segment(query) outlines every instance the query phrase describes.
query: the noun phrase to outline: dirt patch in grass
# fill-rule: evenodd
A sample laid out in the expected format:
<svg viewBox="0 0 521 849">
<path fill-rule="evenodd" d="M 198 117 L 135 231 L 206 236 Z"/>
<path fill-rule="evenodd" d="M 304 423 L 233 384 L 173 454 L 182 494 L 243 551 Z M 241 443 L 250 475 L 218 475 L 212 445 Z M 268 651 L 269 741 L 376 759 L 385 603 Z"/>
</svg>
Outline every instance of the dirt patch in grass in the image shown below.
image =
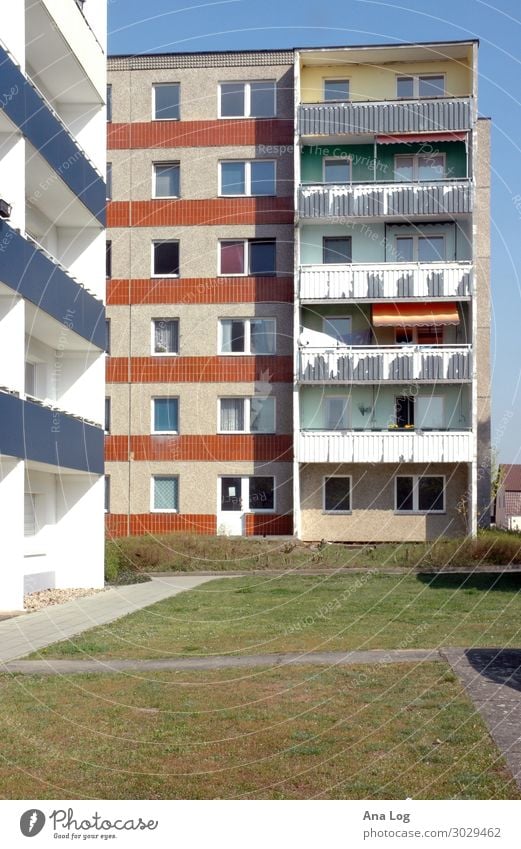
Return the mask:
<svg viewBox="0 0 521 849">
<path fill-rule="evenodd" d="M 332 799 L 446 798 L 463 799 L 519 799 L 520 795 L 489 735 L 450 669 L 443 662 L 380 667 L 362 666 L 330 670 L 307 667 L 278 670 L 224 670 L 217 672 L 149 674 L 145 679 L 128 676 L 2 677 L 1 750 L 0 780 L 3 798 L 177 799 L 181 798 Z"/>
<path fill-rule="evenodd" d="M 409 576 L 390 576 L 370 572 L 365 574 L 315 577 L 272 577 L 254 576 L 213 581 L 68 640 L 51 646 L 31 657 L 75 657 L 150 658 L 231 653 L 250 654 L 282 651 L 411 648 L 435 648 L 441 646 L 517 646 L 521 632 L 521 575 L 443 575 L 433 578 Z"/>
</svg>

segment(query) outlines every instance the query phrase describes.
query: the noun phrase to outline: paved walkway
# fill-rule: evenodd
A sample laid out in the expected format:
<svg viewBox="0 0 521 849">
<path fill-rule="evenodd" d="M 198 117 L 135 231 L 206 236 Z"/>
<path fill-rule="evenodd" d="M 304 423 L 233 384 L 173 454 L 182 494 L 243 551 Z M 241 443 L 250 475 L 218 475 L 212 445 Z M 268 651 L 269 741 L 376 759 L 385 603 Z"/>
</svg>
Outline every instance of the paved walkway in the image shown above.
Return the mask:
<svg viewBox="0 0 521 849">
<path fill-rule="evenodd" d="M 88 660 L 48 659 L 36 661 L 16 661 L 7 663 L 3 666 L 4 671 L 30 674 L 41 674 L 114 673 L 129 670 L 144 672 L 149 671 L 186 670 L 208 670 L 226 668 L 247 668 L 264 666 L 315 665 L 335 666 L 340 665 L 395 663 L 405 663 L 442 660 L 438 649 L 414 650 L 380 650 L 337 652 L 313 652 L 301 653 L 293 652 L 274 654 L 206 656 L 200 657 L 166 658 L 151 660 L 126 659 L 122 660 L 110 659 Z"/>
<path fill-rule="evenodd" d="M 462 682 L 467 693 L 484 720 L 497 746 L 504 756 L 517 784 L 521 788 L 521 651 L 510 649 L 456 649 L 446 649 L 441 652 Z"/>
<path fill-rule="evenodd" d="M 151 582 L 113 588 L 97 595 L 74 600 L 61 605 L 50 606 L 38 612 L 12 618 L 0 623 L 0 663 L 20 658 L 36 650 L 76 635 L 86 630 L 112 621 L 174 595 L 197 587 L 212 579 L 207 576 L 194 575 L 154 578 Z M 223 576 L 214 574 L 214 578 Z"/>
</svg>

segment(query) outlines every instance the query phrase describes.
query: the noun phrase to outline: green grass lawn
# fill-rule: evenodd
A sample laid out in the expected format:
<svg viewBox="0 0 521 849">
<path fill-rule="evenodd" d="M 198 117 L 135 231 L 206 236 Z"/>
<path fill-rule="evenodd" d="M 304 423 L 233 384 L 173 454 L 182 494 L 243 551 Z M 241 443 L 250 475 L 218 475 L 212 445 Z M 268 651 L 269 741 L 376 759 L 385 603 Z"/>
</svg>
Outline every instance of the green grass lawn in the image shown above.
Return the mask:
<svg viewBox="0 0 521 849">
<path fill-rule="evenodd" d="M 479 575 L 445 575 L 434 578 L 367 573 L 352 575 L 313 577 L 275 577 L 255 576 L 212 581 L 194 590 L 160 602 L 108 625 L 98 627 L 33 655 L 52 657 L 92 655 L 98 657 L 139 658 L 232 653 L 246 654 L 295 650 L 322 650 L 495 646 L 505 647 L 519 645 L 521 634 L 521 576 Z"/>
<path fill-rule="evenodd" d="M 386 799 L 390 798 L 519 799 L 520 794 L 483 725 L 450 669 L 443 662 L 386 666 L 360 666 L 328 670 L 312 667 L 218 671 L 203 673 L 153 673 L 137 676 L 86 675 L 46 677 L 0 676 L 2 700 L 0 781 L 3 799 L 54 798 L 148 799 L 211 798 L 302 799 L 315 798 Z"/>
</svg>

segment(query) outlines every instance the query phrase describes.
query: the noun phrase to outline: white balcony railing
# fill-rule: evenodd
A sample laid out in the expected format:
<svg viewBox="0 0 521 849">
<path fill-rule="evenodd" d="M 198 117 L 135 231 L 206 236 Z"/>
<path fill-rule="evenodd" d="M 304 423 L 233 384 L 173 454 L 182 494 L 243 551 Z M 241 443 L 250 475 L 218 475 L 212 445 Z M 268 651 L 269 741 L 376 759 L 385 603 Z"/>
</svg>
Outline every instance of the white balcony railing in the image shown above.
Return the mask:
<svg viewBox="0 0 521 849">
<path fill-rule="evenodd" d="M 329 384 L 346 383 L 359 383 L 388 381 L 402 383 L 406 381 L 443 382 L 466 382 L 472 379 L 471 345 L 433 346 L 414 345 L 382 346 L 340 346 L 333 348 L 301 348 L 299 355 L 299 380 L 303 383 L 325 383 Z"/>
<path fill-rule="evenodd" d="M 304 220 L 313 219 L 340 220 L 351 217 L 374 218 L 384 217 L 437 216 L 472 213 L 472 189 L 471 182 L 465 179 L 451 180 L 447 179 L 434 182 L 407 183 L 398 181 L 390 183 L 367 182 L 338 185 L 330 184 L 306 184 L 299 187 L 299 217 Z"/>
<path fill-rule="evenodd" d="M 377 432 L 371 431 L 302 431 L 298 436 L 297 458 L 300 463 L 362 463 L 372 462 L 395 463 L 471 462 L 473 455 L 473 434 L 469 431 L 400 431 Z"/>
<path fill-rule="evenodd" d="M 311 265 L 303 265 L 300 269 L 300 299 L 309 301 L 336 300 L 373 300 L 422 298 L 427 299 L 444 298 L 469 299 L 472 292 L 472 264 L 468 262 L 450 262 L 444 263 L 391 263 Z"/>
</svg>

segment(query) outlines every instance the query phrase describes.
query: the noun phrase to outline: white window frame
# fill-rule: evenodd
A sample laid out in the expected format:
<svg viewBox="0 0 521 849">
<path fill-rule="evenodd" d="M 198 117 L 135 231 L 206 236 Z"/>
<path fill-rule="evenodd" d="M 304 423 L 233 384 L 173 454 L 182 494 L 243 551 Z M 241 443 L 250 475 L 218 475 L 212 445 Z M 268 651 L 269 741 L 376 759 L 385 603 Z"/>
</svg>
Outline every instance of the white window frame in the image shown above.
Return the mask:
<svg viewBox="0 0 521 849">
<path fill-rule="evenodd" d="M 168 395 L 158 396 L 156 395 L 151 398 L 151 410 L 150 433 L 156 435 L 178 435 L 180 432 L 180 409 L 179 396 L 175 395 Z M 156 430 L 154 425 L 155 421 L 155 400 L 177 400 L 177 408 L 178 430 Z"/>
<path fill-rule="evenodd" d="M 333 76 L 323 77 L 322 84 L 322 94 L 324 103 L 334 103 L 351 102 L 351 78 L 344 76 L 339 77 Z M 326 100 L 325 93 L 326 83 L 330 82 L 347 82 L 349 91 L 349 97 L 347 101 L 337 100 Z"/>
<path fill-rule="evenodd" d="M 158 473 L 151 476 L 150 485 L 150 512 L 153 513 L 176 514 L 180 512 L 179 508 L 180 496 L 180 489 L 179 474 Z M 178 504 L 177 508 L 154 508 L 155 482 L 155 478 L 168 478 L 177 479 L 178 483 L 177 492 L 178 500 Z"/>
<path fill-rule="evenodd" d="M 179 356 L 180 344 L 180 319 L 176 316 L 165 316 L 161 317 L 152 317 L 151 322 L 151 355 L 157 357 L 174 357 Z M 168 321 L 177 321 L 178 325 L 178 352 L 155 352 L 155 322 L 166 322 Z"/>
<path fill-rule="evenodd" d="M 430 429 L 428 424 L 420 424 L 419 419 L 419 404 L 421 407 L 421 402 L 430 402 L 435 399 L 441 401 L 441 416 L 442 424 L 432 429 L 433 430 L 438 430 L 444 427 L 443 423 L 446 421 L 445 414 L 445 403 L 446 401 L 445 396 L 437 394 L 416 395 L 415 416 L 415 427 L 422 430 L 423 428 Z"/>
<path fill-rule="evenodd" d="M 351 154 L 347 156 L 327 156 L 322 158 L 322 183 L 325 185 L 351 185 L 353 181 L 353 158 Z M 326 163 L 332 162 L 337 161 L 347 163 L 349 166 L 349 181 L 346 183 L 336 184 L 330 183 L 326 183 Z"/>
<path fill-rule="evenodd" d="M 447 234 L 444 232 L 434 232 L 429 235 L 422 233 L 399 233 L 395 234 L 395 252 L 397 257 L 399 253 L 398 244 L 400 239 L 413 239 L 413 257 L 411 261 L 415 263 L 419 262 L 419 243 L 421 239 L 442 238 L 444 247 L 443 252 L 444 258 L 433 262 L 434 265 L 441 263 L 447 262 Z M 422 264 L 430 265 L 429 263 L 425 263 L 422 260 Z M 408 260 L 406 261 L 399 261 L 407 264 Z"/>
<path fill-rule="evenodd" d="M 217 433 L 222 434 L 242 434 L 265 435 L 271 435 L 276 434 L 277 410 L 277 404 L 275 396 L 237 396 L 228 395 L 217 398 Z M 273 430 L 262 431 L 251 430 L 251 404 L 253 400 L 266 400 L 269 398 L 273 398 Z M 221 429 L 221 400 L 242 400 L 244 405 L 243 408 L 243 417 L 245 425 L 245 430 L 225 430 Z"/>
<path fill-rule="evenodd" d="M 347 515 L 351 515 L 353 511 L 352 480 L 352 475 L 324 475 L 322 479 L 322 512 L 327 515 L 338 516 Z M 332 478 L 341 478 L 349 481 L 349 496 L 350 510 L 331 510 L 326 508 L 326 481 Z"/>
<path fill-rule="evenodd" d="M 112 200 L 113 194 L 113 162 L 106 162 L 106 177 L 105 181 L 106 187 L 106 200 L 108 201 Z"/>
<path fill-rule="evenodd" d="M 335 339 L 328 333 L 326 328 L 328 323 L 335 319 L 344 320 L 349 322 L 350 330 L 350 335 L 352 335 L 352 329 L 353 323 L 351 315 L 328 315 L 326 316 L 322 316 L 322 333 L 323 333 L 333 340 L 336 345 L 345 345 L 348 343 L 344 343 L 339 340 Z"/>
<path fill-rule="evenodd" d="M 111 474 L 104 474 L 104 514 L 111 514 Z M 106 499 L 107 491 L 108 486 L 108 506 L 109 507 L 105 506 L 107 498 Z"/>
<path fill-rule="evenodd" d="M 218 193 L 219 197 L 277 197 L 277 164 L 276 160 L 259 158 L 250 160 L 244 159 L 238 159 L 220 160 L 218 164 Z M 252 163 L 272 164 L 274 167 L 274 193 L 270 195 L 262 195 L 252 194 L 251 187 L 251 167 Z M 222 192 L 222 168 L 223 164 L 241 164 L 245 165 L 245 193 L 228 194 L 224 195 Z"/>
<path fill-rule="evenodd" d="M 433 73 L 417 74 L 400 73 L 396 74 L 396 82 L 395 91 L 397 100 L 408 100 L 419 99 L 419 84 L 420 78 L 424 79 L 429 78 L 438 78 L 442 77 L 444 82 L 444 94 L 440 96 L 433 96 L 429 97 L 422 96 L 422 99 L 441 99 L 447 97 L 446 74 L 445 72 L 431 72 Z M 413 78 L 413 94 L 411 98 L 401 97 L 398 96 L 398 79 Z"/>
<path fill-rule="evenodd" d="M 446 514 L 446 476 L 441 474 L 423 474 L 417 475 L 403 474 L 399 474 L 394 476 L 394 514 L 398 516 L 405 515 L 442 515 Z M 419 481 L 422 478 L 441 478 L 443 482 L 443 510 L 418 510 L 418 503 Z M 408 477 L 413 479 L 413 510 L 398 510 L 397 505 L 397 482 L 399 477 Z"/>
<path fill-rule="evenodd" d="M 248 317 L 236 316 L 223 316 L 218 319 L 218 355 L 235 357 L 240 356 L 276 356 L 277 350 L 277 319 L 273 316 L 252 316 Z M 272 321 L 274 324 L 275 350 L 273 354 L 259 354 L 251 352 L 251 321 Z M 222 331 L 222 321 L 241 321 L 245 323 L 244 335 L 245 341 L 245 350 L 241 352 L 224 352 L 222 349 L 223 340 Z"/>
<path fill-rule="evenodd" d="M 325 395 L 323 399 L 325 416 L 327 425 L 328 407 L 328 402 L 331 400 L 341 400 L 343 403 L 344 409 L 346 413 L 346 426 L 345 430 L 351 430 L 351 421 L 352 417 L 351 404 L 351 398 L 344 395 L 334 395 Z M 328 425 L 325 429 L 329 432 L 342 432 L 338 429 L 331 429 Z"/>
<path fill-rule="evenodd" d="M 104 421 L 104 434 L 111 434 L 112 420 L 112 396 L 105 396 L 105 403 L 104 414 L 105 412 Z M 109 414 L 108 429 L 107 426 L 107 401 L 108 403 L 108 410 Z"/>
<path fill-rule="evenodd" d="M 152 198 L 156 199 L 181 198 L 181 175 L 180 160 L 166 160 L 164 161 L 156 161 L 152 163 Z M 175 164 L 178 168 L 179 174 L 179 194 L 175 195 L 157 195 L 156 184 L 156 168 L 163 166 L 174 166 Z M 157 241 L 177 241 L 175 240 L 154 240 Z"/>
<path fill-rule="evenodd" d="M 246 118 L 252 118 L 255 120 L 268 120 L 277 117 L 277 92 L 278 88 L 276 79 L 253 79 L 249 80 L 221 80 L 218 84 L 218 118 L 222 120 L 240 120 Z M 251 115 L 251 83 L 252 84 L 267 83 L 273 84 L 274 88 L 274 103 L 273 101 L 274 110 L 272 115 L 261 118 L 257 118 Z M 244 95 L 244 104 L 245 114 L 238 116 L 228 116 L 222 115 L 222 86 L 230 84 L 241 85 L 245 86 Z"/>
<path fill-rule="evenodd" d="M 151 242 L 151 278 L 158 279 L 179 279 L 180 275 L 180 239 L 153 239 Z M 179 270 L 177 274 L 159 274 L 154 272 L 155 260 L 155 244 L 176 243 L 178 246 L 178 258 Z"/>
<path fill-rule="evenodd" d="M 173 80 L 175 81 L 152 83 L 152 121 L 179 121 L 181 118 L 181 82 Z M 156 89 L 160 87 L 173 86 L 178 85 L 179 95 L 179 118 L 166 118 L 156 117 Z"/>
<path fill-rule="evenodd" d="M 272 241 L 275 245 L 275 263 L 277 266 L 277 238 L 264 237 L 238 238 L 229 237 L 227 238 L 218 239 L 217 246 L 217 262 L 218 276 L 221 277 L 239 278 L 252 276 L 250 269 L 250 246 L 251 242 L 261 242 Z M 236 242 L 245 244 L 244 253 L 244 263 L 245 271 L 242 273 L 224 273 L 221 269 L 221 245 L 225 242 Z M 277 269 L 272 273 L 269 277 L 276 277 Z"/>
<path fill-rule="evenodd" d="M 443 177 L 438 181 L 433 182 L 440 182 L 447 179 L 446 154 L 447 153 L 438 151 L 439 152 L 428 154 L 424 153 L 394 154 L 393 171 L 394 182 L 399 184 L 402 183 L 406 185 L 408 184 L 408 180 L 398 180 L 396 177 L 396 163 L 399 158 L 409 158 L 413 160 L 413 173 L 412 182 L 417 183 L 417 182 L 428 183 L 432 181 L 426 180 L 420 181 L 419 174 L 419 160 L 424 158 L 432 160 L 434 157 L 443 159 Z"/>
</svg>

